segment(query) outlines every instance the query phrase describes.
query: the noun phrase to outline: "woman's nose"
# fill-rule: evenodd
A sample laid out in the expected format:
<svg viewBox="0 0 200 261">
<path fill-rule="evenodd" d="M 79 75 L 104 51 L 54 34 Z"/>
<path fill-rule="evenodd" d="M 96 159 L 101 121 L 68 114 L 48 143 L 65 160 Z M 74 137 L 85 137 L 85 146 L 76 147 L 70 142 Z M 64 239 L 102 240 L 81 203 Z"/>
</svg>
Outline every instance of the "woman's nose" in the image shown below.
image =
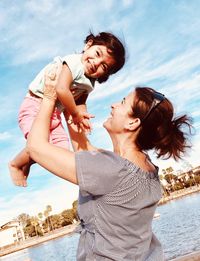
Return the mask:
<svg viewBox="0 0 200 261">
<path fill-rule="evenodd" d="M 111 105 L 112 110 L 113 109 L 116 108 L 117 104 L 118 103 L 115 103 Z"/>
</svg>

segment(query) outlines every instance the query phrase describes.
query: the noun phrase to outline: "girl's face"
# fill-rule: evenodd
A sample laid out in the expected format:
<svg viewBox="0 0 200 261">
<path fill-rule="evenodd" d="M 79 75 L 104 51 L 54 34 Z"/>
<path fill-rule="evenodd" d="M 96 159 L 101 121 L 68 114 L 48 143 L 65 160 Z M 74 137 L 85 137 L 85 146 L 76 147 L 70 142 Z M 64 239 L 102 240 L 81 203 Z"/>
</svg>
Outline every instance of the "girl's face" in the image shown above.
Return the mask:
<svg viewBox="0 0 200 261">
<path fill-rule="evenodd" d="M 85 46 L 83 55 L 82 56 L 82 62 L 84 67 L 84 71 L 86 76 L 92 78 L 97 79 L 102 76 L 106 75 L 111 67 L 113 66 L 115 62 L 113 58 L 108 52 L 107 47 L 106 47 L 102 45 L 92 45 L 92 41 L 89 41 Z"/>
<path fill-rule="evenodd" d="M 128 96 L 124 98 L 119 102 L 115 103 L 111 105 L 111 116 L 105 121 L 104 126 L 109 132 L 118 133 L 122 133 L 126 130 L 129 129 L 130 123 L 132 122 L 133 118 L 131 115 L 132 113 L 132 107 L 134 99 L 135 93 L 133 92 L 131 92 Z"/>
</svg>

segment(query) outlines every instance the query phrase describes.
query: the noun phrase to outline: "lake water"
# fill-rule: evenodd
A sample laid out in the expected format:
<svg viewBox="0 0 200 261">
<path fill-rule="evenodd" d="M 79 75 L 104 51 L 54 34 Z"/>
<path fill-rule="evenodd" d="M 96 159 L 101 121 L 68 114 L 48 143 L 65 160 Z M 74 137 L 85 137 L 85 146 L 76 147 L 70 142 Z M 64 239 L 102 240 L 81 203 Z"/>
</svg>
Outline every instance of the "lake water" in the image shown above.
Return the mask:
<svg viewBox="0 0 200 261">
<path fill-rule="evenodd" d="M 167 260 L 195 251 L 200 250 L 200 193 L 196 193 L 173 201 L 158 207 L 156 212 L 160 213 L 160 217 L 153 220 L 153 228 L 154 232 L 161 242 L 162 242 L 165 254 Z M 57 239 L 40 244 L 40 245 L 23 250 L 17 252 L 0 258 L 0 261 L 28 261 L 29 259 L 32 261 L 76 261 L 76 252 L 79 236 L 75 234 L 71 236 L 67 236 Z"/>
</svg>

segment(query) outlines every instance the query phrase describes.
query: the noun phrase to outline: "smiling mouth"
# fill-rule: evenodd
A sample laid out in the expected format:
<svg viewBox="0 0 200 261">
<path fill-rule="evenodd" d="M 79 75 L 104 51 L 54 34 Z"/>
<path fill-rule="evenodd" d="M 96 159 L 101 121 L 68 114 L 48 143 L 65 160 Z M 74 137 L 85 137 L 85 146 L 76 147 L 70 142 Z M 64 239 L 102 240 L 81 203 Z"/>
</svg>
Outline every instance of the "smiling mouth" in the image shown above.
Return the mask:
<svg viewBox="0 0 200 261">
<path fill-rule="evenodd" d="M 113 117 L 112 112 L 111 112 L 107 119 L 111 119 Z"/>
<path fill-rule="evenodd" d="M 89 65 L 89 69 L 93 74 L 96 70 L 96 69 L 94 65 L 88 60 Z"/>
</svg>

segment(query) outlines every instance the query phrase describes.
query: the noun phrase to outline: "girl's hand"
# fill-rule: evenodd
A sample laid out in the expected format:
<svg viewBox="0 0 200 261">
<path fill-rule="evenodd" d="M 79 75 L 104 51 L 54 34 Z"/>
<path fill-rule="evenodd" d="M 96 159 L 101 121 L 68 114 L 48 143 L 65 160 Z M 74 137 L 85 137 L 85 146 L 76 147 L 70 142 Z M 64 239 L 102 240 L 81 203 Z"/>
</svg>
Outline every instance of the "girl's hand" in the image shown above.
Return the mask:
<svg viewBox="0 0 200 261">
<path fill-rule="evenodd" d="M 79 128 L 88 134 L 90 134 L 92 130 L 92 125 L 90 121 L 91 118 L 94 118 L 94 115 L 90 114 L 87 112 L 83 112 L 82 114 L 82 118 L 80 122 L 77 124 Z"/>
<path fill-rule="evenodd" d="M 68 122 L 68 124 L 72 123 L 72 122 L 77 125 L 78 129 L 83 131 L 87 133 L 87 134 L 91 133 L 92 129 L 92 126 L 90 120 L 91 118 L 95 118 L 93 117 L 95 116 L 85 111 L 83 112 L 84 111 L 79 111 L 79 113 L 75 116 L 74 117 L 70 116 Z"/>
</svg>

